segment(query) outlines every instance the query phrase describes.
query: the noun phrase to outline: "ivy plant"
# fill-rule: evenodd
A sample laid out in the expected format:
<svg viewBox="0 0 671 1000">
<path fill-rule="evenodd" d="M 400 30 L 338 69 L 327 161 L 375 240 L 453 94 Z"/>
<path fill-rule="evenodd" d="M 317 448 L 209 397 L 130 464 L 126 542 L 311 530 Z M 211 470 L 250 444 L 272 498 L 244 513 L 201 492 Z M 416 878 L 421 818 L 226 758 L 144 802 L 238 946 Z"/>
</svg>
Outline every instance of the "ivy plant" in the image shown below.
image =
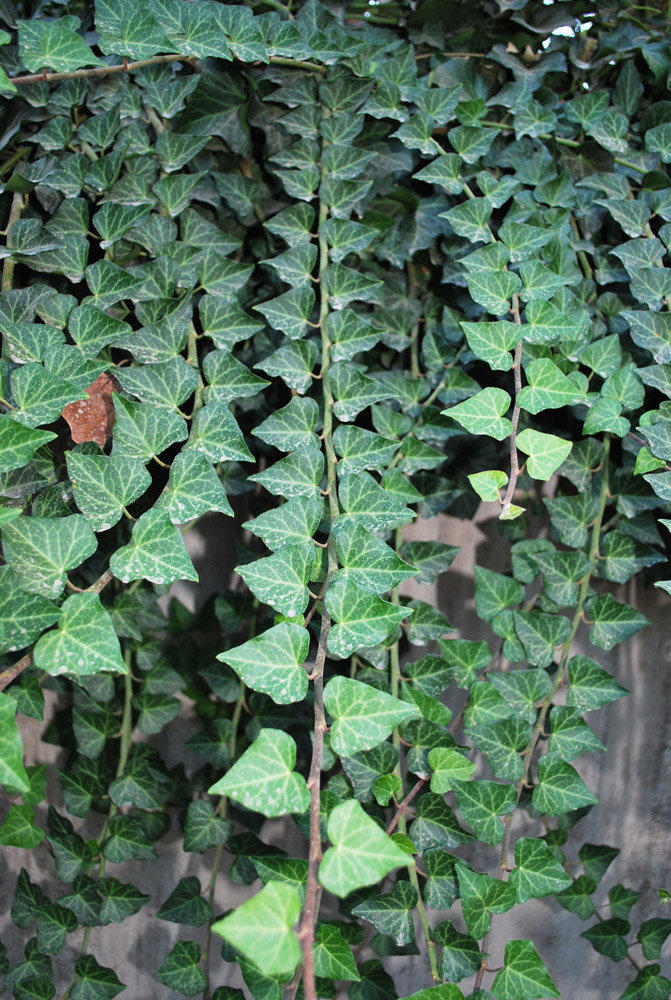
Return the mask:
<svg viewBox="0 0 671 1000">
<path fill-rule="evenodd" d="M 242 1000 L 234 965 L 253 1000 L 397 999 L 388 956 L 411 956 L 420 989 L 408 1000 L 529 1000 L 559 996 L 562 985 L 532 939 L 508 939 L 502 956 L 489 956 L 489 932 L 514 906 L 547 897 L 577 917 L 576 929 L 606 961 L 622 962 L 621 1000 L 664 1000 L 671 991 L 659 961 L 671 920 L 636 913 L 636 887 L 599 885 L 623 845 L 581 844 L 579 820 L 598 803 L 574 761 L 605 749 L 591 727 L 591 714 L 628 693 L 598 659 L 649 623 L 616 589 L 636 576 L 667 591 L 671 488 L 671 52 L 667 4 L 531 0 L 251 1 L 246 5 L 210 0 L 2 0 L 0 42 L 2 249 L 0 399 L 0 780 L 5 792 L 0 844 L 37 853 L 53 892 L 16 871 L 5 891 L 25 951 L 0 946 L 4 990 L 18 999 L 107 1000 L 125 991 L 124 968 L 104 965 L 104 927 L 124 921 L 170 921 L 185 929 L 170 953 L 151 956 L 158 989 L 213 1000 Z M 415 594 L 449 576 L 459 548 L 434 540 L 437 514 L 470 522 L 481 505 L 496 527 L 507 563 L 474 567 L 476 632 Z M 206 516 L 238 547 L 231 586 L 186 609 L 170 587 L 199 577 L 183 535 Z M 210 884 L 185 876 L 159 901 L 117 877 L 119 863 L 156 864 L 173 813 L 178 812 L 185 852 L 205 855 Z M 21 736 L 25 717 L 44 721 L 43 739 L 64 751 L 48 798 L 45 762 L 24 763 Z M 166 766 L 160 735 L 181 714 L 197 722 L 182 763 Z M 263 821 L 276 816 L 296 827 L 305 844 L 295 857 L 262 840 Z M 250 888 L 245 903 L 217 913 L 214 889 L 226 879 Z M 217 983 L 209 960 L 217 948 L 232 972 Z M 404 527 L 425 520 L 409 541 Z"/>
</svg>

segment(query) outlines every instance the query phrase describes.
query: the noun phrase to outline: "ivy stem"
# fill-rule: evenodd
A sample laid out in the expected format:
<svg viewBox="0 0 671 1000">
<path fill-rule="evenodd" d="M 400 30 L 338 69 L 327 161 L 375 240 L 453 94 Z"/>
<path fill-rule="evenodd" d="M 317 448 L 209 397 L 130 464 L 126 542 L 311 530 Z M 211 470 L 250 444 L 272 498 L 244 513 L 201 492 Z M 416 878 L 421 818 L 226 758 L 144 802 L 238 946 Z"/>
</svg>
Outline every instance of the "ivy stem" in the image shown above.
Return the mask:
<svg viewBox="0 0 671 1000">
<path fill-rule="evenodd" d="M 17 86 L 38 82 L 57 82 L 68 79 L 106 76 L 111 74 L 134 71 L 143 67 L 154 64 L 179 61 L 184 62 L 193 62 L 194 57 L 178 54 L 157 55 L 151 58 L 128 63 L 126 62 L 117 65 L 91 68 L 59 73 L 32 74 L 10 78 L 10 82 Z"/>
<path fill-rule="evenodd" d="M 321 612 L 320 635 L 314 668 L 312 672 L 314 705 L 314 738 L 308 785 L 310 796 L 310 830 L 306 895 L 298 935 L 303 953 L 303 983 L 305 1000 L 317 1000 L 314 966 L 314 952 L 315 930 L 321 895 L 318 872 L 322 854 L 320 820 L 320 790 L 324 732 L 327 728 L 323 697 L 324 671 L 327 652 L 327 640 L 332 622 L 324 603 Z M 321 339 L 321 378 L 324 408 L 322 437 L 326 459 L 327 491 L 331 522 L 339 515 L 336 468 L 337 460 L 333 443 L 333 392 L 330 380 L 331 346 L 328 323 L 329 311 L 329 297 L 323 280 L 329 265 L 329 252 L 328 243 L 323 231 L 329 213 L 327 204 L 321 200 L 319 211 L 318 246 L 319 254 L 319 282 L 320 294 L 319 327 Z M 328 568 L 323 593 L 327 591 L 331 576 L 338 566 L 334 534 L 329 530 L 328 545 Z M 300 981 L 300 970 L 296 971 L 288 996 L 294 997 Z"/>
<path fill-rule="evenodd" d="M 124 660 L 128 672 L 124 675 L 124 703 L 120 735 L 120 754 L 115 776 L 118 780 L 124 774 L 132 742 L 132 699 L 133 695 L 132 682 L 132 653 L 127 647 L 124 651 Z M 104 877 L 106 860 L 101 850 L 104 841 L 106 837 L 110 822 L 118 811 L 117 805 L 110 799 L 109 809 L 97 841 L 100 857 L 98 865 L 98 881 Z M 68 1000 L 72 990 L 79 977 L 75 972 L 58 1000 Z M 86 955 L 92 927 L 88 925 L 84 931 L 81 947 L 81 955 Z"/>
<path fill-rule="evenodd" d="M 323 678 L 327 649 L 326 645 L 331 623 L 325 608 L 322 612 L 320 636 L 313 674 L 314 688 L 314 739 L 311 765 L 307 784 L 310 795 L 310 837 L 307 880 L 304 906 L 298 936 L 303 953 L 304 1000 L 317 1000 L 314 965 L 314 950 L 315 928 L 321 894 L 321 888 L 318 881 L 318 870 L 322 855 L 320 823 L 320 789 L 323 740 L 326 724 L 323 696 Z M 295 976 L 292 985 L 293 996 L 299 985 L 299 977 Z"/>
<path fill-rule="evenodd" d="M 231 762 L 233 762 L 236 754 L 237 736 L 237 731 L 245 701 L 245 684 L 240 680 L 239 695 L 235 705 L 232 717 L 232 733 L 228 743 L 228 748 Z M 211 874 L 208 883 L 208 899 L 210 906 L 214 907 L 217 880 L 224 850 L 223 843 L 217 845 L 213 858 Z M 203 967 L 206 978 L 206 985 L 203 996 L 208 998 L 211 994 L 210 987 L 210 981 L 209 960 L 211 951 L 212 933 L 212 920 L 209 920 L 207 926 L 202 958 Z M 221 817 L 225 817 L 227 802 L 227 796 L 222 796 L 219 803 L 218 811 Z M 256 613 L 258 606 L 258 599 L 255 599 L 254 612 L 249 631 L 252 637 L 255 631 Z"/>
<path fill-rule="evenodd" d="M 12 226 L 20 219 L 24 206 L 24 195 L 16 190 L 13 194 L 9 217 L 6 229 L 8 235 Z M 13 281 L 15 262 L 13 257 L 10 256 L 5 258 L 3 265 L 1 287 L 2 291 L 6 291 L 11 289 L 13 285 Z"/>
<path fill-rule="evenodd" d="M 502 502 L 502 515 L 506 512 L 512 502 L 518 479 L 520 473 L 519 460 L 516 444 L 516 439 L 520 413 L 519 396 L 522 388 L 521 375 L 521 366 L 523 343 L 521 339 L 516 346 L 513 363 L 514 387 L 514 398 L 513 413 L 511 419 L 512 428 L 510 436 L 510 476 L 506 492 Z M 519 297 L 516 292 L 512 298 L 512 306 L 511 311 L 516 324 L 521 325 Z"/>
<path fill-rule="evenodd" d="M 604 514 L 609 498 L 609 467 L 610 435 L 605 435 L 603 445 L 602 475 L 599 500 L 599 509 L 592 525 L 589 554 L 590 567 L 581 582 L 575 611 L 571 623 L 571 631 L 563 646 L 552 687 L 541 707 L 529 741 L 522 753 L 525 761 L 523 775 L 516 783 L 517 803 L 519 803 L 523 788 L 528 782 L 532 758 L 554 698 L 563 680 L 573 643 L 582 619 L 590 582 L 598 563 L 599 543 Z M 508 859 L 513 813 L 511 812 L 503 819 L 504 833 L 501 845 L 497 877 L 502 880 L 508 869 Z M 476 976 L 474 990 L 478 990 L 487 967 L 487 958 L 483 957 L 482 965 Z M 489 936 L 489 931 L 481 941 L 481 951 L 486 953 Z"/>
<path fill-rule="evenodd" d="M 408 877 L 417 894 L 417 902 L 416 907 L 427 950 L 432 978 L 436 984 L 441 981 L 439 972 L 435 945 L 425 906 L 421 894 L 415 862 L 410 857 L 407 864 Z M 389 834 L 397 823 L 399 833 L 407 836 L 407 821 L 406 812 L 407 806 L 420 789 L 422 782 L 418 782 L 400 805 L 395 816 L 387 829 Z M 390 651 L 390 694 L 398 699 L 400 684 L 399 640 L 392 644 Z M 393 773 L 400 777 L 401 773 L 400 757 L 401 749 L 400 727 L 396 726 L 392 735 L 392 741 L 399 754 L 399 758 Z M 402 544 L 402 528 L 396 528 L 394 533 L 395 549 L 398 555 Z M 400 599 L 398 585 L 391 590 L 391 604 L 400 605 Z"/>
</svg>

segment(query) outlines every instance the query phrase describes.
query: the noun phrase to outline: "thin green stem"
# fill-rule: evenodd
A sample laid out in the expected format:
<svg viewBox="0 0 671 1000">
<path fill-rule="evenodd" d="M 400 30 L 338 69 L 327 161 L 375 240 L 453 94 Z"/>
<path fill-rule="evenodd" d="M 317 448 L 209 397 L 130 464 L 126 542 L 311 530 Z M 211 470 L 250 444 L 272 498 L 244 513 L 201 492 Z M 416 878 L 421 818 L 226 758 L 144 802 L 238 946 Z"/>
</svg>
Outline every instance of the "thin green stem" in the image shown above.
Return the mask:
<svg viewBox="0 0 671 1000">
<path fill-rule="evenodd" d="M 563 681 L 572 646 L 583 616 L 591 579 L 595 572 L 599 556 L 599 544 L 603 519 L 609 496 L 609 464 L 610 438 L 607 434 L 604 439 L 604 446 L 599 501 L 599 509 L 592 525 L 589 554 L 590 568 L 581 581 L 575 610 L 571 623 L 571 632 L 562 647 L 560 659 L 551 688 L 540 709 L 530 738 L 522 754 L 525 760 L 523 776 L 515 784 L 518 804 L 524 787 L 528 782 L 532 758 L 544 726 L 546 718 L 555 696 Z M 508 870 L 508 860 L 513 814 L 512 812 L 504 818 L 504 834 L 501 845 L 497 878 L 502 879 Z M 476 977 L 474 989 L 478 990 L 487 967 L 487 959 L 483 957 L 482 965 Z M 486 953 L 489 933 L 481 941 L 481 951 Z"/>
<path fill-rule="evenodd" d="M 425 906 L 421 895 L 415 862 L 410 858 L 407 864 L 409 880 L 415 889 L 418 901 L 416 907 L 426 946 L 432 978 L 436 984 L 440 981 L 436 950 Z M 393 697 L 398 697 L 400 686 L 399 640 L 392 644 L 390 651 L 390 692 Z M 387 831 L 392 832 L 397 823 L 399 833 L 407 836 L 407 824 L 406 807 L 421 788 L 421 783 L 418 783 L 401 804 Z M 392 742 L 400 755 L 393 773 L 401 778 L 401 765 L 400 761 L 401 741 L 398 725 L 392 733 Z M 402 543 L 402 528 L 396 528 L 394 533 L 395 551 L 399 553 Z M 397 585 L 391 592 L 390 603 L 398 605 L 400 601 L 399 590 Z"/>
<path fill-rule="evenodd" d="M 322 853 L 320 824 L 321 792 L 321 771 L 324 733 L 327 728 L 323 696 L 327 641 L 331 625 L 331 620 L 324 603 L 321 610 L 320 638 L 311 678 L 313 682 L 314 710 L 313 748 L 308 783 L 310 795 L 310 830 L 308 860 L 308 873 L 305 898 L 298 935 L 303 955 L 302 975 L 305 1000 L 317 1000 L 314 963 L 314 940 L 321 896 L 318 874 Z M 321 200 L 319 211 L 318 243 L 320 304 L 319 313 L 319 326 L 321 341 L 321 377 L 324 413 L 322 438 L 326 459 L 327 491 L 331 523 L 337 518 L 340 512 L 337 491 L 336 456 L 333 440 L 333 411 L 334 397 L 330 379 L 331 347 L 329 332 L 329 318 L 330 304 L 324 281 L 329 265 L 329 249 L 324 227 L 329 215 L 328 205 Z M 324 589 L 325 594 L 332 574 L 339 568 L 334 535 L 329 529 L 328 546 L 328 568 Z M 302 974 L 298 969 L 289 989 L 289 998 L 295 997 Z"/>
</svg>

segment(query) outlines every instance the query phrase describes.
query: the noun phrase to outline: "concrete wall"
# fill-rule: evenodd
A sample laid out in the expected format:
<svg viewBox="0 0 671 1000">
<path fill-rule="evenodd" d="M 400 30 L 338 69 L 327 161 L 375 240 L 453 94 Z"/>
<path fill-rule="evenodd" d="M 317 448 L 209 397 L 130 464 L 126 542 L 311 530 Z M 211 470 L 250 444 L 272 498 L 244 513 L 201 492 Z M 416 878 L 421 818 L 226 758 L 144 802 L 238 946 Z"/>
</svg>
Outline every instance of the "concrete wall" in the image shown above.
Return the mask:
<svg viewBox="0 0 671 1000">
<path fill-rule="evenodd" d="M 654 624 L 610 654 L 592 648 L 582 634 L 577 639 L 582 650 L 598 658 L 632 694 L 587 718 L 609 753 L 593 754 L 578 761 L 578 769 L 601 802 L 575 828 L 566 850 L 568 858 L 576 858 L 581 842 L 606 843 L 622 850 L 600 887 L 597 903 L 607 900 L 607 887 L 619 882 L 644 893 L 633 911 L 632 941 L 640 921 L 656 915 L 671 916 L 657 905 L 657 887 L 671 887 L 668 859 L 671 851 L 670 749 L 666 721 L 671 700 L 671 637 L 668 630 L 669 599 L 663 592 L 629 585 L 616 595 L 641 609 Z M 89 950 L 101 964 L 112 966 L 127 987 L 127 1000 L 170 1000 L 180 995 L 157 985 L 154 973 L 179 936 L 204 943 L 204 932 L 151 918 L 182 876 L 196 875 L 204 887 L 209 879 L 213 852 L 184 855 L 175 816 L 170 833 L 159 842 L 160 862 L 145 866 L 138 862 L 108 866 L 108 874 L 130 881 L 152 896 L 148 906 L 121 924 L 91 930 Z M 635 971 L 626 963 L 615 964 L 597 953 L 578 934 L 587 927 L 552 901 L 532 901 L 494 918 L 490 947 L 492 967 L 500 966 L 506 939 L 531 937 L 565 1000 L 618 1000 Z M 485 509 L 471 525 L 444 515 L 408 529 L 408 537 L 433 538 L 463 547 L 452 568 L 433 588 L 406 583 L 406 592 L 430 601 L 435 600 L 464 638 L 493 638 L 475 616 L 472 573 L 473 562 L 498 570 L 507 570 L 507 549 L 495 540 L 495 524 Z M 234 562 L 226 519 L 213 517 L 185 536 L 201 574 L 202 590 L 184 584 L 176 588 L 187 605 L 226 585 Z M 17 932 L 7 916 L 19 867 L 26 866 L 32 878 L 54 893 L 62 892 L 45 845 L 32 852 L 0 847 L 0 938 L 9 946 L 11 961 L 17 961 L 28 932 Z M 180 748 L 198 725 L 186 710 L 156 740 L 170 766 L 183 756 L 186 769 L 197 766 L 197 759 Z M 423 962 L 400 957 L 384 960 L 402 997 L 431 984 Z M 59 764 L 59 749 L 40 742 L 42 724 L 26 718 L 22 721 L 27 763 Z M 267 821 L 261 837 L 295 854 L 305 846 L 291 821 Z M 220 912 L 239 904 L 251 891 L 228 881 L 222 873 L 217 886 L 216 909 Z M 82 931 L 77 932 L 54 961 L 61 990 L 67 985 L 68 972 L 79 953 Z M 221 962 L 215 937 L 212 984 L 242 986 L 237 967 Z M 498 850 L 482 848 L 477 855 L 462 853 L 484 870 L 495 870 Z M 512 840 L 526 831 L 524 814 L 515 815 Z M 59 807 L 57 782 L 51 773 L 49 800 Z M 99 835 L 100 817 L 81 831 L 86 837 Z M 632 952 L 639 964 L 644 964 L 638 947 Z M 448 915 L 430 914 L 434 924 Z M 8 803 L 0 803 L 0 817 Z"/>
</svg>

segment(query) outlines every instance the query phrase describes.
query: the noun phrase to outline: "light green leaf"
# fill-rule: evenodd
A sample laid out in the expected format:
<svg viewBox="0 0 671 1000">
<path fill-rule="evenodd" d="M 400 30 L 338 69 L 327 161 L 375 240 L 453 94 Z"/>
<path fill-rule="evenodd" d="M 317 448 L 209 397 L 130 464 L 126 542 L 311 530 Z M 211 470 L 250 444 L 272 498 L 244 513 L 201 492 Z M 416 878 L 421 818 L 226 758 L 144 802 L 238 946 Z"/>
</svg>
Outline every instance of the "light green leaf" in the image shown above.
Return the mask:
<svg viewBox="0 0 671 1000">
<path fill-rule="evenodd" d="M 333 846 L 326 851 L 319 868 L 319 880 L 327 890 L 342 898 L 357 888 L 377 883 L 396 867 L 408 865 L 408 855 L 390 839 L 378 825 L 366 814 L 358 801 L 352 799 L 335 807 L 330 815 L 328 823 L 328 836 Z"/>
<path fill-rule="evenodd" d="M 301 906 L 298 892 L 288 885 L 280 882 L 269 882 L 262 890 L 226 917 L 214 923 L 212 929 L 245 955 L 262 973 L 269 976 L 282 975 L 285 982 L 290 979 L 299 960 L 300 952 L 298 941 L 291 928 L 299 919 Z"/>
<path fill-rule="evenodd" d="M 296 624 L 282 623 L 236 647 L 219 654 L 217 658 L 233 667 L 248 688 L 268 694 L 277 704 L 285 704 L 303 700 L 308 687 L 307 674 L 303 666 L 309 650 L 309 636 L 307 630 Z"/>
<path fill-rule="evenodd" d="M 97 539 L 83 515 L 74 515 L 56 518 L 32 516 L 28 517 L 24 515 L 4 524 L 2 528 L 3 545 L 5 558 L 18 577 L 22 587 L 29 592 L 53 599 L 59 596 L 65 588 L 68 571 L 76 568 L 97 550 Z"/>
<path fill-rule="evenodd" d="M 490 470 L 468 475 L 469 482 L 480 498 L 485 502 L 501 502 L 500 490 L 504 488 L 508 482 L 508 478 L 507 474 L 499 470 Z"/>
<path fill-rule="evenodd" d="M 110 569 L 117 578 L 125 582 L 137 579 L 147 579 L 154 583 L 171 583 L 177 580 L 198 580 L 198 576 L 188 555 L 179 531 L 171 522 L 167 514 L 157 509 L 151 509 L 141 516 L 133 528 L 131 542 L 117 550 L 110 559 Z"/>
<path fill-rule="evenodd" d="M 340 577 L 331 584 L 326 595 L 326 607 L 335 623 L 330 630 L 327 642 L 329 651 L 336 656 L 345 657 L 361 647 L 373 646 L 385 640 L 399 623 L 411 613 L 411 609 L 400 607 L 385 601 L 363 589 L 345 577 Z"/>
<path fill-rule="evenodd" d="M 547 358 L 540 358 L 530 363 L 526 368 L 526 375 L 530 384 L 522 388 L 518 396 L 519 403 L 522 408 L 534 414 L 547 410 L 577 403 L 584 401 L 585 393 L 577 388 L 575 384 L 561 372 L 554 362 Z"/>
<path fill-rule="evenodd" d="M 459 782 L 466 781 L 471 777 L 476 767 L 475 762 L 471 761 L 460 752 L 449 748 L 437 747 L 430 751 L 428 755 L 429 764 L 433 770 L 430 786 L 432 792 L 443 794 L 457 787 Z"/>
<path fill-rule="evenodd" d="M 529 940 L 515 940 L 505 943 L 504 966 L 496 975 L 490 991 L 497 1000 L 540 1000 L 540 998 L 556 997 L 560 996 L 543 963 Z"/>
<path fill-rule="evenodd" d="M 98 595 L 94 593 L 73 594 L 64 602 L 57 630 L 48 632 L 39 639 L 34 650 L 34 658 L 37 666 L 52 675 L 68 674 L 72 676 L 86 676 L 102 672 L 127 673 L 128 669 L 121 655 L 119 641 L 109 616 L 102 604 Z"/>
<path fill-rule="evenodd" d="M 556 436 L 539 432 L 530 428 L 526 428 L 517 436 L 516 445 L 520 450 L 528 456 L 526 467 L 529 474 L 532 478 L 547 481 L 566 459 L 571 450 L 573 443 Z"/>
<path fill-rule="evenodd" d="M 8 789 L 10 794 L 27 793 L 30 789 L 30 782 L 23 764 L 23 747 L 20 734 L 15 721 L 15 717 L 17 710 L 17 701 L 8 694 L 3 692 L 0 696 L 0 783 Z"/>
<path fill-rule="evenodd" d="M 296 760 L 296 744 L 288 734 L 278 729 L 261 729 L 257 738 L 225 775 L 208 790 L 209 794 L 229 796 L 249 809 L 270 817 L 284 815 L 291 812 L 302 813 L 309 808 L 310 798 L 305 779 L 293 770 Z"/>
<path fill-rule="evenodd" d="M 339 755 L 349 757 L 359 751 L 369 749 L 382 742 L 400 722 L 419 717 L 420 713 L 417 708 L 359 681 L 336 675 L 328 681 L 324 690 L 324 702 L 326 710 L 334 720 L 331 726 L 331 748 Z"/>
<path fill-rule="evenodd" d="M 503 418 L 503 414 L 507 412 L 511 405 L 511 398 L 507 392 L 498 388 L 488 387 L 469 398 L 442 412 L 442 414 L 456 420 L 470 432 L 474 434 L 485 435 L 501 440 L 509 436 L 512 430 L 512 424 L 507 418 Z"/>
</svg>

